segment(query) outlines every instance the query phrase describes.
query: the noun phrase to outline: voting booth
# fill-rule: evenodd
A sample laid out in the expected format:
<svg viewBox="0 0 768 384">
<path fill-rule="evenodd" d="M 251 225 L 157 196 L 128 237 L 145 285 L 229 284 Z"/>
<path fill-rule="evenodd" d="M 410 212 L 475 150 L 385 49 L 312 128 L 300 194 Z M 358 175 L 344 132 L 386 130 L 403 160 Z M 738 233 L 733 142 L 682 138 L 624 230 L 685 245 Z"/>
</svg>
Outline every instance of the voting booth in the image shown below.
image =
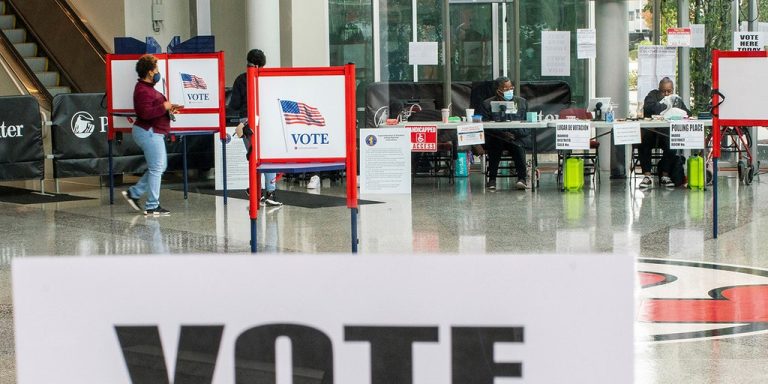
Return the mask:
<svg viewBox="0 0 768 384">
<path fill-rule="evenodd" d="M 358 204 L 356 151 L 355 68 L 354 63 L 337 67 L 291 68 L 248 68 L 248 109 L 249 123 L 254 132 L 251 143 L 255 150 L 251 151 L 249 177 L 250 194 L 251 250 L 256 251 L 256 219 L 258 212 L 260 190 L 258 172 L 299 173 L 346 170 L 347 188 L 347 206 L 351 211 L 352 252 L 357 252 L 357 216 Z"/>
<path fill-rule="evenodd" d="M 768 58 L 765 51 L 723 51 L 713 50 L 713 81 L 712 106 L 713 122 L 712 143 L 714 196 L 713 201 L 713 235 L 717 238 L 717 212 L 718 202 L 717 177 L 718 167 L 717 162 L 721 154 L 721 127 L 743 127 L 768 126 L 768 111 L 763 104 L 768 96 Z M 750 180 L 755 168 L 751 162 L 745 171 L 749 173 Z"/>
<path fill-rule="evenodd" d="M 223 145 L 226 139 L 225 120 L 224 67 L 224 52 L 211 53 L 177 54 L 154 54 L 163 79 L 155 85 L 155 89 L 165 95 L 170 103 L 184 106 L 171 119 L 171 134 L 184 140 L 184 136 L 213 134 L 218 133 Z M 137 60 L 143 55 L 137 54 L 108 54 L 106 62 L 107 90 L 108 135 L 110 159 L 110 202 L 113 202 L 112 143 L 120 133 L 130 133 L 136 118 L 133 102 L 133 93 L 137 78 L 135 67 Z M 186 151 L 184 151 L 184 192 L 187 197 L 187 178 Z"/>
</svg>

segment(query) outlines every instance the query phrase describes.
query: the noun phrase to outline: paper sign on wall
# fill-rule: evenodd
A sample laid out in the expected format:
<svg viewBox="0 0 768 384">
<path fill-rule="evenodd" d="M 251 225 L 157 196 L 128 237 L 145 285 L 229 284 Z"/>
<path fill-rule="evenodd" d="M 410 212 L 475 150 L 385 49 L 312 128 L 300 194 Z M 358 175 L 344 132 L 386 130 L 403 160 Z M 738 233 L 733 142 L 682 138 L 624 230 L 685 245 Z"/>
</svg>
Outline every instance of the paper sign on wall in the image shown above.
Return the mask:
<svg viewBox="0 0 768 384">
<path fill-rule="evenodd" d="M 542 43 L 541 76 L 570 76 L 570 31 L 542 31 Z"/>
<path fill-rule="evenodd" d="M 590 138 L 590 123 L 580 122 L 560 121 L 556 123 L 556 150 L 589 150 Z"/>
<path fill-rule="evenodd" d="M 672 122 L 670 126 L 670 149 L 703 149 L 705 146 L 705 137 L 704 124 L 699 122 L 692 122 Z"/>
<path fill-rule="evenodd" d="M 613 125 L 613 131 L 614 145 L 625 145 L 636 144 L 641 142 L 641 137 L 640 124 L 636 122 L 630 123 L 617 123 Z"/>
<path fill-rule="evenodd" d="M 472 145 L 477 145 L 485 143 L 484 136 L 484 129 L 483 124 L 466 124 L 464 125 L 458 125 L 457 128 L 458 146 Z"/>
<path fill-rule="evenodd" d="M 438 65 L 438 46 L 437 42 L 409 42 L 409 65 Z"/>
<path fill-rule="evenodd" d="M 407 125 L 406 128 L 411 130 L 411 152 L 437 152 L 437 126 L 427 126 Z"/>
</svg>

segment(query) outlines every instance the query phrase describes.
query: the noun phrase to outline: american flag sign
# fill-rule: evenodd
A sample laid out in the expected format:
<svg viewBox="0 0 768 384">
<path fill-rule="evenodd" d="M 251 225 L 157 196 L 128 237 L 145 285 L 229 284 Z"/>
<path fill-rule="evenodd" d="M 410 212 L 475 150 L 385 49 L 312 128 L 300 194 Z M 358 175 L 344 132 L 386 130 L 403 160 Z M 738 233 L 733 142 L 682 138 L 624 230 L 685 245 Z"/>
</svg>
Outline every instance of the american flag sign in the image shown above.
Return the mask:
<svg viewBox="0 0 768 384">
<path fill-rule="evenodd" d="M 183 88 L 207 89 L 207 85 L 202 77 L 197 76 L 193 74 L 181 73 L 181 77 L 183 84 Z"/>
<path fill-rule="evenodd" d="M 286 124 L 301 124 L 319 126 L 325 126 L 326 124 L 324 117 L 317 108 L 308 105 L 301 102 L 297 102 L 288 100 L 279 100 L 279 101 L 284 118 Z"/>
</svg>

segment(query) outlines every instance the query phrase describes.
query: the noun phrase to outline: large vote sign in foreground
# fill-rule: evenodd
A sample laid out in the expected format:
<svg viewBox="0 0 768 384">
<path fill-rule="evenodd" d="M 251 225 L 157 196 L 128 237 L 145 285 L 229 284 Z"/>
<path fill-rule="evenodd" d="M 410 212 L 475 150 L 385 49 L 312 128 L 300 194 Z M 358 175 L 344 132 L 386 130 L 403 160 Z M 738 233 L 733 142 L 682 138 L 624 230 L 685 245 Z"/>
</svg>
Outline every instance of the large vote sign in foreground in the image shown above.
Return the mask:
<svg viewBox="0 0 768 384">
<path fill-rule="evenodd" d="M 279 256 L 260 257 L 194 256 L 15 259 L 12 270 L 16 335 L 18 384 L 41 383 L 290 383 L 316 383 L 320 384 L 403 383 L 448 384 L 518 382 L 530 384 L 572 383 L 609 384 L 633 382 L 633 265 L 631 257 L 611 255 L 374 256 Z"/>
</svg>

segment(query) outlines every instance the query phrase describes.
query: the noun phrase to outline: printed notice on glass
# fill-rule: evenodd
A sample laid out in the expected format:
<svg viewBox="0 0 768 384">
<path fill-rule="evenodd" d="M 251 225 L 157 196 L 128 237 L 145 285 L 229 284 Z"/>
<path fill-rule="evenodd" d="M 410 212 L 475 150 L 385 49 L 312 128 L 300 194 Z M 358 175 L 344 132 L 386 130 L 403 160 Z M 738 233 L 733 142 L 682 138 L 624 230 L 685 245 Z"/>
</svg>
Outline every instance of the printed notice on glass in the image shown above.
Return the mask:
<svg viewBox="0 0 768 384">
<path fill-rule="evenodd" d="M 640 123 L 617 123 L 613 125 L 613 131 L 614 145 L 627 145 L 641 143 L 641 138 Z"/>
<path fill-rule="evenodd" d="M 585 59 L 596 58 L 596 29 L 577 29 L 577 59 Z"/>
<path fill-rule="evenodd" d="M 409 42 L 409 65 L 438 65 L 438 42 Z"/>
<path fill-rule="evenodd" d="M 360 129 L 360 194 L 411 194 L 411 148 L 410 131 L 402 128 L 379 128 L 375 129 Z"/>
<path fill-rule="evenodd" d="M 703 24 L 690 24 L 691 32 L 691 48 L 704 48 L 706 44 L 705 25 Z"/>
<path fill-rule="evenodd" d="M 541 76 L 570 76 L 570 31 L 542 31 L 542 48 L 541 71 Z"/>
<path fill-rule="evenodd" d="M 675 78 L 676 68 L 676 58 L 677 48 L 673 47 L 659 46 L 644 46 L 640 45 L 638 49 L 638 90 L 637 95 L 638 101 L 642 101 L 649 92 L 657 88 L 660 81 L 665 77 Z"/>
<path fill-rule="evenodd" d="M 670 126 L 670 149 L 705 149 L 705 137 L 704 124 L 699 122 L 672 122 Z"/>
<path fill-rule="evenodd" d="M 589 150 L 590 136 L 590 124 L 586 123 L 563 121 L 556 122 L 556 150 Z"/>
<path fill-rule="evenodd" d="M 474 145 L 485 144 L 484 135 L 484 129 L 483 124 L 467 124 L 463 125 L 458 125 L 457 128 L 458 146 Z"/>
<path fill-rule="evenodd" d="M 672 47 L 691 47 L 692 36 L 691 27 L 686 27 L 684 28 L 667 28 L 667 46 Z"/>
</svg>

